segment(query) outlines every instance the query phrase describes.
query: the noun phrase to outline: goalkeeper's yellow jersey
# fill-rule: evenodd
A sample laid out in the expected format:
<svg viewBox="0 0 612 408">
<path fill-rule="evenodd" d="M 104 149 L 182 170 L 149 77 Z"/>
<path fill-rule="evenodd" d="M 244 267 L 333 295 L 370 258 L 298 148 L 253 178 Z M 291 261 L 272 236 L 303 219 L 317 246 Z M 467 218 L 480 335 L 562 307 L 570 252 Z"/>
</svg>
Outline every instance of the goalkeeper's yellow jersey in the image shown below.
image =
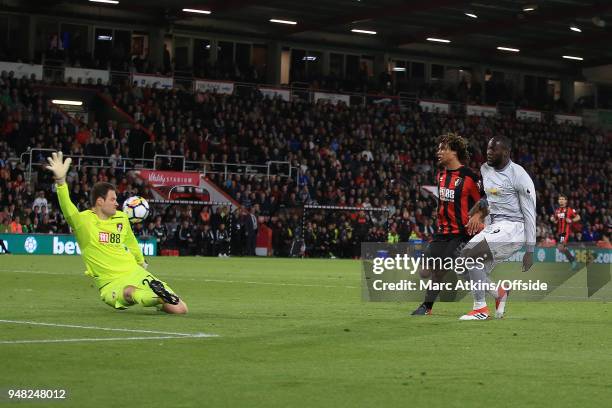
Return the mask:
<svg viewBox="0 0 612 408">
<path fill-rule="evenodd" d="M 115 279 L 136 271 L 144 262 L 144 258 L 133 232 L 127 215 L 119 210 L 115 215 L 106 220 L 102 220 L 91 210 L 79 211 L 70 199 L 68 185 L 65 183 L 57 186 L 58 199 L 63 215 L 74 232 L 86 266 L 86 275 L 93 277 L 98 288 L 102 287 Z"/>
</svg>

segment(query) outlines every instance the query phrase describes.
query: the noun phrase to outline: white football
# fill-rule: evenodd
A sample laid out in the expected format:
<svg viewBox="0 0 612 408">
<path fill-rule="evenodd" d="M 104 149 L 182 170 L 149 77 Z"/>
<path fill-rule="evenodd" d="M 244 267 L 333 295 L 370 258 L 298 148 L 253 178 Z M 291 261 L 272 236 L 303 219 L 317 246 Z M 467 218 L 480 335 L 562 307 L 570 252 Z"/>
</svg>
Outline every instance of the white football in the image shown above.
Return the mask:
<svg viewBox="0 0 612 408">
<path fill-rule="evenodd" d="M 139 196 L 132 196 L 125 200 L 122 210 L 128 217 L 131 223 L 139 223 L 148 217 L 150 211 L 148 202 L 143 198 Z"/>
</svg>

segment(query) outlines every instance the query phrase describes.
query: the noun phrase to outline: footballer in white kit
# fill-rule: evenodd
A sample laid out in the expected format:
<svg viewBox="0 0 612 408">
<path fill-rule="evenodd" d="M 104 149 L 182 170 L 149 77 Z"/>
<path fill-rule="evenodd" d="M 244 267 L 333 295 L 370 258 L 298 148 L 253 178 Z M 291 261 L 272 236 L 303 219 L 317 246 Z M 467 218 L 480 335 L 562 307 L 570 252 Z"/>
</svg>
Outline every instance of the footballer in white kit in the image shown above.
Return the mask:
<svg viewBox="0 0 612 408">
<path fill-rule="evenodd" d="M 462 251 L 462 257 L 484 258 L 484 268 L 472 268 L 468 271 L 471 282 L 477 287 L 472 291 L 474 298 L 473 311 L 460 317 L 460 320 L 483 320 L 488 318 L 490 314 L 485 298 L 485 289 L 480 290 L 477 286 L 486 286 L 491 283 L 489 276 L 495 265 L 505 260 L 525 245 L 526 252 L 523 258 L 523 271 L 529 270 L 533 263 L 533 254 L 536 242 L 536 196 L 533 182 L 523 167 L 510 160 L 510 140 L 503 136 L 495 136 L 489 140 L 487 148 L 487 162 L 481 166 L 481 174 L 486 195 L 470 212 L 470 219 L 468 223 L 468 232 L 476 230 L 488 214 L 492 222 L 471 239 Z M 496 299 L 496 317 L 503 318 L 508 292 L 501 287 L 496 291 L 486 291 Z"/>
</svg>

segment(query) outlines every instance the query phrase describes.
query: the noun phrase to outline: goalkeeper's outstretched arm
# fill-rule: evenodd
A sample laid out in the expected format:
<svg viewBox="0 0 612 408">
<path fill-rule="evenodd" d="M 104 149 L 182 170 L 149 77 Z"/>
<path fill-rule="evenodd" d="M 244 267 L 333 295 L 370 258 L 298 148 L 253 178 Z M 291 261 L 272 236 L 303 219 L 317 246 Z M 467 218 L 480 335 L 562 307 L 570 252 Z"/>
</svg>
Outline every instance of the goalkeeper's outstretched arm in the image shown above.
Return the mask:
<svg viewBox="0 0 612 408">
<path fill-rule="evenodd" d="M 63 161 L 63 153 L 60 151 L 56 153 L 54 152 L 51 157 L 47 158 L 49 165 L 46 166 L 46 169 L 52 172 L 56 185 L 59 204 L 65 219 L 75 232 L 80 225 L 80 215 L 78 210 L 70 199 L 68 187 L 66 183 L 66 175 L 72 160 L 70 157 Z"/>
</svg>

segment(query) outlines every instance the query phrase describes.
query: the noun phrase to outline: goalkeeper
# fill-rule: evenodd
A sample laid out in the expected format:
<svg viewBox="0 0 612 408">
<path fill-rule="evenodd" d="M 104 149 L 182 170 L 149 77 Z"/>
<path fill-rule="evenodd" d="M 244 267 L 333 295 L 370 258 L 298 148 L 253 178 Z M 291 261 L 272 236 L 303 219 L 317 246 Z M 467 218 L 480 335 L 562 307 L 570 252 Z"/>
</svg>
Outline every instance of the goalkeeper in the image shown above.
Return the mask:
<svg viewBox="0 0 612 408">
<path fill-rule="evenodd" d="M 70 200 L 68 187 L 66 183 L 66 175 L 71 162 L 69 157 L 64 162 L 62 152 L 56 152 L 48 159 L 49 165 L 45 167 L 52 172 L 56 183 L 58 199 L 63 215 L 74 232 L 86 266 L 86 275 L 93 277 L 101 298 L 106 304 L 117 309 L 125 309 L 129 306 L 139 304 L 145 307 L 155 307 L 167 313 L 176 314 L 187 314 L 187 305 L 163 282 L 157 279 L 145 270 L 147 265 L 132 230 L 127 216 L 122 212 L 117 210 L 117 198 L 115 188 L 111 183 L 97 182 L 91 189 L 91 209 L 80 212 Z"/>
</svg>

